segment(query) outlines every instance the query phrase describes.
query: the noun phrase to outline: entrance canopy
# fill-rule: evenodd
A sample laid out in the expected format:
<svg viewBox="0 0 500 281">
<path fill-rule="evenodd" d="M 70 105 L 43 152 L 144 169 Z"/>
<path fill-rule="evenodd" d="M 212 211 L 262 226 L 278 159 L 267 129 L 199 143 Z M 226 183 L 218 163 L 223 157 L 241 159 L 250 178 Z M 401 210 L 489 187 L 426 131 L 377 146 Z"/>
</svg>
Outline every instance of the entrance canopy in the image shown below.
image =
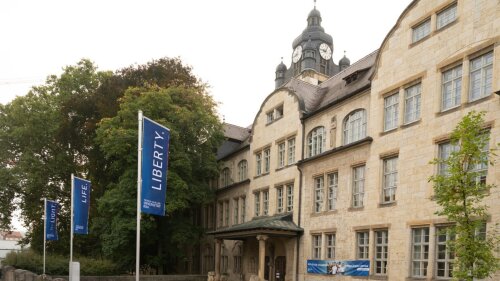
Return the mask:
<svg viewBox="0 0 500 281">
<path fill-rule="evenodd" d="M 216 239 L 239 240 L 249 237 L 254 237 L 257 235 L 263 235 L 287 237 L 294 237 L 300 235 L 303 231 L 303 229 L 297 226 L 293 221 L 293 217 L 291 213 L 287 214 L 283 214 L 272 216 L 268 216 L 255 218 L 250 221 L 240 224 L 210 232 L 206 234 L 214 235 Z"/>
</svg>

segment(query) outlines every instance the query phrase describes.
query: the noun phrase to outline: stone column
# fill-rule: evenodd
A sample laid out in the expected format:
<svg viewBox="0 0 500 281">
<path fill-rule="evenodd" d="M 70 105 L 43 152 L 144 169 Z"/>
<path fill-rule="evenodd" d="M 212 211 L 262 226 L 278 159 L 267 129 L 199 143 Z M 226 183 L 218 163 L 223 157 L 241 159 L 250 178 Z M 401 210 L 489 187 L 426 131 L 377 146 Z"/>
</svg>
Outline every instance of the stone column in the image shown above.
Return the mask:
<svg viewBox="0 0 500 281">
<path fill-rule="evenodd" d="M 257 237 L 256 237 L 259 242 L 259 261 L 258 276 L 260 281 L 264 281 L 265 261 L 266 241 L 269 237 L 266 235 L 257 235 Z"/>
<path fill-rule="evenodd" d="M 215 242 L 215 280 L 218 281 L 220 280 L 220 272 L 221 256 L 221 252 L 222 240 L 220 239 L 216 239 Z"/>
</svg>

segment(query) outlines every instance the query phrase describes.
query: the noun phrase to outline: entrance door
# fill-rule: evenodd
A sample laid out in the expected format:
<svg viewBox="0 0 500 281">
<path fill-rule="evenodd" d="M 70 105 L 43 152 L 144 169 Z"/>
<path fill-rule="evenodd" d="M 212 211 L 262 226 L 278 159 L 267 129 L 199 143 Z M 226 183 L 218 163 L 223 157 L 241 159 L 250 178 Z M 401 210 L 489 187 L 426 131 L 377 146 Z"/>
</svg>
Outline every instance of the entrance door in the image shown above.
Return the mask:
<svg viewBox="0 0 500 281">
<path fill-rule="evenodd" d="M 276 281 L 283 281 L 285 280 L 286 268 L 286 257 L 284 256 L 279 256 L 275 259 L 275 263 Z"/>
</svg>

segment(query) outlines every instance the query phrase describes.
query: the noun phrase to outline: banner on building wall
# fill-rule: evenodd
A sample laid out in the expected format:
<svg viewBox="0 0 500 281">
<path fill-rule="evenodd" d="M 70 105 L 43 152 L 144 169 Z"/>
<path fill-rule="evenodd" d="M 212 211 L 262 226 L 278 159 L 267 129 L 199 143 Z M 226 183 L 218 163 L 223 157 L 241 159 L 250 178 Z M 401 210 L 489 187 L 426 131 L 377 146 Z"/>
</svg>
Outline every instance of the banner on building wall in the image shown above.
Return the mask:
<svg viewBox="0 0 500 281">
<path fill-rule="evenodd" d="M 165 215 L 165 205 L 167 182 L 167 173 L 169 146 L 170 133 L 169 129 L 145 117 L 144 116 L 143 123 L 142 161 L 141 178 L 142 182 L 141 191 L 141 211 L 144 213 L 163 216 Z"/>
<path fill-rule="evenodd" d="M 74 217 L 73 228 L 75 234 L 88 234 L 88 221 L 90 200 L 91 182 L 74 176 L 73 205 L 74 203 L 73 212 Z"/>
<path fill-rule="evenodd" d="M 46 240 L 58 240 L 57 224 L 58 214 L 59 204 L 54 201 L 48 200 L 46 201 L 45 220 L 45 230 Z"/>
<path fill-rule="evenodd" d="M 307 260 L 307 273 L 317 274 L 332 275 L 355 276 L 369 276 L 370 262 L 369 260 L 341 260 L 343 261 L 335 260 Z"/>
</svg>

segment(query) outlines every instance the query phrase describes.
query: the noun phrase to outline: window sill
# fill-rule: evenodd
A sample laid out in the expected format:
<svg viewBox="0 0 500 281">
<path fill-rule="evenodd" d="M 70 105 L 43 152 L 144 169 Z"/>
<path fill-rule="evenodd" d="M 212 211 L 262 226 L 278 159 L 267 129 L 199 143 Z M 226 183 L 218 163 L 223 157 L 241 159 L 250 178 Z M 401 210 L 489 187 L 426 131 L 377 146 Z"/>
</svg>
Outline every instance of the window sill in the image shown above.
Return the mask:
<svg viewBox="0 0 500 281">
<path fill-rule="evenodd" d="M 312 217 L 318 217 L 328 215 L 332 215 L 337 213 L 339 211 L 335 210 L 330 210 L 328 211 L 317 212 L 313 212 L 309 215 Z"/>
<path fill-rule="evenodd" d="M 269 172 L 265 172 L 267 173 L 264 173 L 260 175 L 255 176 L 254 179 L 255 179 L 269 175 Z"/>
<path fill-rule="evenodd" d="M 350 207 L 346 210 L 349 211 L 362 211 L 364 210 L 364 206 L 360 206 L 362 207 Z"/>
<path fill-rule="evenodd" d="M 397 201 L 394 201 L 390 202 L 383 202 L 378 204 L 378 207 L 381 208 L 390 207 L 397 206 Z"/>
<path fill-rule="evenodd" d="M 404 280 L 409 281 L 415 281 L 428 280 L 428 277 L 408 277 Z"/>
<path fill-rule="evenodd" d="M 475 100 L 470 101 L 469 99 L 467 103 L 465 106 L 466 107 L 472 106 L 487 100 L 491 99 L 494 96 L 490 93 L 489 95 L 482 97 L 479 98 Z"/>
<path fill-rule="evenodd" d="M 384 131 L 380 133 L 380 137 L 381 136 L 394 132 L 398 130 L 398 129 L 397 125 L 395 128 L 387 129 L 389 130 L 384 130 Z"/>
<path fill-rule="evenodd" d="M 427 40 L 427 39 L 431 37 L 431 33 L 429 33 L 429 34 L 423 37 L 417 41 L 413 42 L 409 44 L 409 48 L 412 48 Z"/>
<path fill-rule="evenodd" d="M 289 164 L 282 167 L 280 167 L 274 170 L 277 171 L 275 172 L 280 171 L 286 169 L 295 165 L 295 163 L 291 164 Z"/>
<path fill-rule="evenodd" d="M 274 123 L 283 118 L 283 115 L 279 117 L 274 119 L 271 121 L 266 123 L 266 126 L 270 125 Z"/>
<path fill-rule="evenodd" d="M 420 117 L 419 119 L 408 123 L 403 124 L 403 125 L 400 127 L 404 129 L 405 128 L 413 126 L 421 123 L 422 119 Z"/>
<path fill-rule="evenodd" d="M 371 275 L 368 277 L 372 280 L 388 280 L 388 276 L 386 275 Z"/>
<path fill-rule="evenodd" d="M 440 110 L 442 111 L 436 113 L 435 116 L 438 117 L 454 112 L 460 109 L 461 109 L 462 106 L 460 104 L 458 105 L 444 110 Z"/>
</svg>

